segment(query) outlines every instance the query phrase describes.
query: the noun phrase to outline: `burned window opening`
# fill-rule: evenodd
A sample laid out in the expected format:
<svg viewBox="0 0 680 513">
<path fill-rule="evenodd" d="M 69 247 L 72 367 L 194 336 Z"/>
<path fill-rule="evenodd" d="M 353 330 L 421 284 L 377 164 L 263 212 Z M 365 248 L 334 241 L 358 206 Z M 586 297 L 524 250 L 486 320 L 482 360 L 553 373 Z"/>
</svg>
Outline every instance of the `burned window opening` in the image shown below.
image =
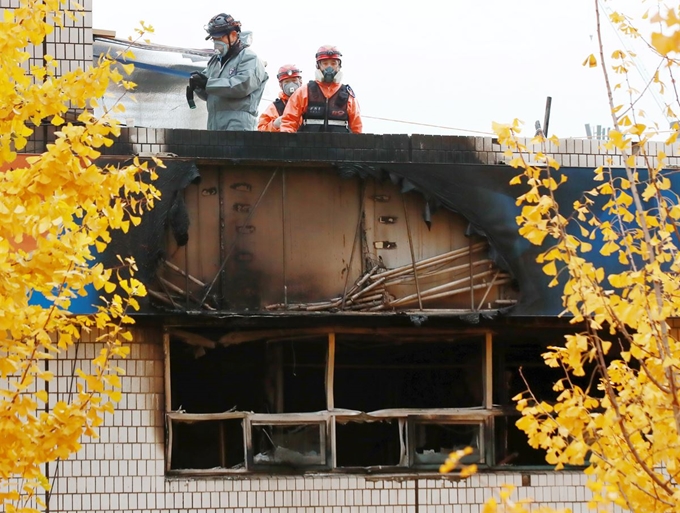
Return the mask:
<svg viewBox="0 0 680 513">
<path fill-rule="evenodd" d="M 171 392 L 173 412 L 180 409 L 190 413 L 218 413 L 228 411 L 250 411 L 256 413 L 279 413 L 320 411 L 327 408 L 324 388 L 327 346 L 326 338 L 317 338 L 310 340 L 289 340 L 269 343 L 260 341 L 202 350 L 197 353 L 196 348 L 171 337 L 171 351 L 174 356 L 171 360 L 172 387 Z"/>
<path fill-rule="evenodd" d="M 263 342 L 207 349 L 201 354 L 196 354 L 195 348 L 171 337 L 171 394 L 173 411 L 181 410 L 191 413 L 219 413 L 232 410 L 242 411 L 267 412 L 265 346 Z"/>
<path fill-rule="evenodd" d="M 335 425 L 336 455 L 336 467 L 341 468 L 393 467 L 403 463 L 402 451 L 403 435 L 399 433 L 402 428 L 397 420 L 389 419 L 384 421 L 372 422 L 344 422 L 336 421 Z"/>
<path fill-rule="evenodd" d="M 479 407 L 483 406 L 483 384 L 480 378 L 483 374 L 483 357 L 484 351 L 483 336 L 471 340 L 448 342 L 433 341 L 423 342 L 406 342 L 391 340 L 377 342 L 363 337 L 338 336 L 335 357 L 334 386 L 335 406 L 365 412 L 393 408 L 456 408 Z"/>
<path fill-rule="evenodd" d="M 491 335 L 482 331 L 475 334 L 425 330 L 418 336 L 372 330 L 363 335 L 359 329 L 320 337 L 318 330 L 295 330 L 288 337 L 283 330 L 263 332 L 263 339 L 249 339 L 244 332 L 242 342 L 219 343 L 228 337 L 205 330 L 191 344 L 190 337 L 168 336 L 170 380 L 168 472 L 301 472 L 318 470 L 413 471 L 434 472 L 450 452 L 469 444 L 474 451 L 463 463 L 477 463 L 484 467 L 545 465 L 544 453 L 530 448 L 523 433 L 514 426 L 518 416 L 511 397 L 527 388 L 518 379 L 520 366 L 537 382 L 537 395 L 553 399 L 552 384 L 560 375 L 544 365 L 540 354 L 562 336 L 546 330 L 527 338 L 515 333 L 497 336 L 493 344 Z"/>
<path fill-rule="evenodd" d="M 327 338 L 322 337 L 309 340 L 292 340 L 277 342 L 269 342 L 267 351 L 281 351 L 282 376 L 283 410 L 272 410 L 279 413 L 310 412 L 326 410 L 325 382 L 327 353 L 328 351 Z M 273 373 L 277 373 L 276 369 L 271 369 Z"/>
<path fill-rule="evenodd" d="M 171 466 L 172 470 L 191 469 L 212 469 L 216 468 L 241 469 L 245 467 L 245 454 L 242 422 L 241 418 L 225 420 L 186 422 L 172 421 L 172 455 Z"/>
</svg>

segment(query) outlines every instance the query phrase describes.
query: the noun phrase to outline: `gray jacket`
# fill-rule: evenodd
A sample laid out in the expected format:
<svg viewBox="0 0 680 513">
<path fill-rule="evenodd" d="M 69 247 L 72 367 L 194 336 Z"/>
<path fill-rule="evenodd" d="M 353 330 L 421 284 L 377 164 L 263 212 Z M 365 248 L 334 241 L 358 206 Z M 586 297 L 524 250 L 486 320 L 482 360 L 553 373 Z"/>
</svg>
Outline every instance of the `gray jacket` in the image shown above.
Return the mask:
<svg viewBox="0 0 680 513">
<path fill-rule="evenodd" d="M 247 47 L 221 65 L 219 56 L 212 57 L 203 73 L 208 77 L 206 88 L 195 90 L 197 96 L 207 102 L 208 116 L 207 130 L 252 131 L 256 129 L 258 108 L 268 77 L 262 62 L 252 50 Z"/>
</svg>

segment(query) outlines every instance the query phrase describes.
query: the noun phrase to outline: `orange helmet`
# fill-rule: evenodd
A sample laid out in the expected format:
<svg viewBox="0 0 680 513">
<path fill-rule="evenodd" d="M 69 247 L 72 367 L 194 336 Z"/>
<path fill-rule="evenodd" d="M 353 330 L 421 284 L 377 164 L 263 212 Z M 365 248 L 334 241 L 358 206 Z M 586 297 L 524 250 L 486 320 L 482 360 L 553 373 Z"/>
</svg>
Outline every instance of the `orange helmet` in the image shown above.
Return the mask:
<svg viewBox="0 0 680 513">
<path fill-rule="evenodd" d="M 296 65 L 292 64 L 285 64 L 279 68 L 277 75 L 276 75 L 279 82 L 289 78 L 302 78 L 301 71 Z"/>
<path fill-rule="evenodd" d="M 337 59 L 341 65 L 342 60 L 341 59 L 342 55 L 340 51 L 335 46 L 327 45 L 322 45 L 318 50 L 316 54 L 316 58 L 317 64 L 320 60 L 327 59 Z"/>
</svg>

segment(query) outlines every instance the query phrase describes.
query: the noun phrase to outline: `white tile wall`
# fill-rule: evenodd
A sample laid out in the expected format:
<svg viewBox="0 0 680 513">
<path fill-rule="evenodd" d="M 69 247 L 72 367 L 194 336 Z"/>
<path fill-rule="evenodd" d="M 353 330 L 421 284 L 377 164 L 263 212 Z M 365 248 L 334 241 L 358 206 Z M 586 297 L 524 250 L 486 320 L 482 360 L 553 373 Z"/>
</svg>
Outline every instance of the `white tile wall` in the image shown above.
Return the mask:
<svg viewBox="0 0 680 513">
<path fill-rule="evenodd" d="M 585 513 L 590 493 L 584 488 L 585 476 L 576 472 L 531 472 L 531 486 L 521 487 L 522 477 L 519 472 L 503 472 L 477 475 L 462 481 L 436 475 L 418 479 L 398 475 L 378 476 L 349 475 L 267 476 L 208 478 L 165 478 L 164 473 L 164 433 L 162 419 L 155 409 L 163 404 L 163 354 L 160 334 L 138 329 L 129 360 L 124 362 L 131 375 L 123 377 L 123 387 L 128 400 L 120 404 L 117 412 L 107 418 L 97 440 L 84 439 L 83 449 L 67 462 L 61 462 L 50 505 L 50 512 L 137 512 L 210 513 L 377 512 L 392 513 L 441 512 L 480 513 L 482 504 L 505 483 L 517 486 L 516 498 L 534 498 L 537 505 L 569 508 L 575 513 Z M 65 361 L 75 357 L 75 351 L 70 351 L 56 367 L 65 373 L 63 383 L 68 383 L 72 366 Z M 78 365 L 87 368 L 88 362 L 84 355 L 95 355 L 95 344 L 87 343 L 86 351 L 79 350 Z M 69 392 L 63 385 L 57 391 L 61 398 Z M 138 380 L 139 387 L 133 386 L 133 380 Z"/>
<path fill-rule="evenodd" d="M 560 139 L 559 147 L 549 142 L 544 151 L 557 161 L 561 166 L 572 167 L 594 168 L 601 165 L 621 168 L 624 163 L 620 151 L 606 150 L 603 146 L 603 141 L 576 139 Z M 666 154 L 665 167 L 670 168 L 680 167 L 680 158 L 678 144 L 670 146 L 666 145 L 662 142 L 649 142 L 638 154 L 635 160 L 636 167 L 646 167 L 645 154 L 649 160 L 650 165 L 656 166 L 658 162 L 657 156 L 661 150 Z M 519 142 L 525 145 L 528 151 L 535 152 L 544 150 L 539 145 L 530 143 L 530 139 L 522 138 Z M 505 156 L 502 152 L 495 155 L 496 162 L 507 163 L 518 154 L 514 153 L 512 157 Z M 478 141 L 476 147 L 484 148 L 491 143 L 492 138 L 484 138 L 490 142 Z M 527 160 L 531 163 L 536 163 L 531 157 Z"/>
</svg>

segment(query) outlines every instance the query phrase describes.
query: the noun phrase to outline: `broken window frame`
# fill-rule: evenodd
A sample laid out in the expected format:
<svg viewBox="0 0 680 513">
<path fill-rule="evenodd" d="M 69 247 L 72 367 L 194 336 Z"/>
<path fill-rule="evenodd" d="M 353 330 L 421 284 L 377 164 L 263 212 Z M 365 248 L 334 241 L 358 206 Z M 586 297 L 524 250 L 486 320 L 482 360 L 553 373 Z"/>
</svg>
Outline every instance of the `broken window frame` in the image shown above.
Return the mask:
<svg viewBox="0 0 680 513">
<path fill-rule="evenodd" d="M 232 469 L 224 468 L 223 470 L 230 472 L 245 472 L 247 469 L 247 431 L 243 429 L 243 425 L 247 416 L 246 412 L 231 412 L 200 414 L 196 414 L 181 412 L 166 412 L 166 472 L 178 472 L 190 474 L 203 474 L 212 471 L 209 469 L 172 469 L 172 453 L 174 433 L 176 424 L 189 424 L 199 422 L 208 422 L 230 420 L 241 420 L 243 436 L 242 440 L 244 452 L 244 467 L 241 469 Z M 220 447 L 223 447 L 224 441 L 220 438 Z"/>
<path fill-rule="evenodd" d="M 303 425 L 320 425 L 321 452 L 325 455 L 325 464 L 307 465 L 297 470 L 308 471 L 331 471 L 338 472 L 355 471 L 356 467 L 337 467 L 336 424 L 352 422 L 397 421 L 400 439 L 404 441 L 398 464 L 390 467 L 379 466 L 382 472 L 405 471 L 413 473 L 426 473 L 434 471 L 415 464 L 414 447 L 410 438 L 416 423 L 475 425 L 480 426 L 479 446 L 480 460 L 477 464 L 481 468 L 494 468 L 494 417 L 508 416 L 507 408 L 493 404 L 493 347 L 491 330 L 479 330 L 475 333 L 484 338 L 482 381 L 484 397 L 482 407 L 428 409 L 398 408 L 366 412 L 336 409 L 333 396 L 335 349 L 335 335 L 342 330 L 327 331 L 328 349 L 326 367 L 326 410 L 312 413 L 287 413 L 267 414 L 239 411 L 220 413 L 195 414 L 171 411 L 170 382 L 170 333 L 164 335 L 166 406 L 166 473 L 174 475 L 229 474 L 246 472 L 250 473 L 283 471 L 283 465 L 267 465 L 255 462 L 255 452 L 253 446 L 253 426 L 265 425 L 280 426 Z M 242 419 L 245 468 L 233 469 L 226 468 L 212 469 L 172 469 L 172 425 L 178 422 L 195 422 L 237 418 Z M 360 467 L 371 471 L 372 467 Z M 454 329 L 449 334 L 457 334 Z"/>
<path fill-rule="evenodd" d="M 481 416 L 477 417 L 473 415 L 461 415 L 453 417 L 449 415 L 409 415 L 406 424 L 407 432 L 407 436 L 408 460 L 409 466 L 415 469 L 436 469 L 445 462 L 446 458 L 437 463 L 416 462 L 416 444 L 414 439 L 416 434 L 416 427 L 419 425 L 431 425 L 440 426 L 444 425 L 467 426 L 478 426 L 477 445 L 476 450 L 480 458 L 475 461 L 466 462 L 462 459 L 461 464 L 466 465 L 472 463 L 482 466 L 486 466 L 487 461 L 490 461 L 493 456 L 489 457 L 487 453 L 489 446 L 486 442 L 489 430 L 488 428 L 489 424 L 488 419 Z M 449 453 L 453 452 L 464 447 L 453 447 Z"/>
<path fill-rule="evenodd" d="M 243 425 L 246 453 L 246 470 L 270 472 L 293 466 L 282 462 L 269 464 L 254 462 L 257 455 L 253 445 L 253 428 L 259 426 L 289 427 L 294 426 L 318 426 L 320 435 L 320 447 L 319 456 L 323 456 L 323 462 L 316 464 L 311 463 L 298 468 L 313 470 L 326 470 L 330 468 L 331 455 L 328 440 L 330 431 L 329 427 L 330 417 L 325 414 L 297 414 L 250 414 L 245 416 Z"/>
</svg>

